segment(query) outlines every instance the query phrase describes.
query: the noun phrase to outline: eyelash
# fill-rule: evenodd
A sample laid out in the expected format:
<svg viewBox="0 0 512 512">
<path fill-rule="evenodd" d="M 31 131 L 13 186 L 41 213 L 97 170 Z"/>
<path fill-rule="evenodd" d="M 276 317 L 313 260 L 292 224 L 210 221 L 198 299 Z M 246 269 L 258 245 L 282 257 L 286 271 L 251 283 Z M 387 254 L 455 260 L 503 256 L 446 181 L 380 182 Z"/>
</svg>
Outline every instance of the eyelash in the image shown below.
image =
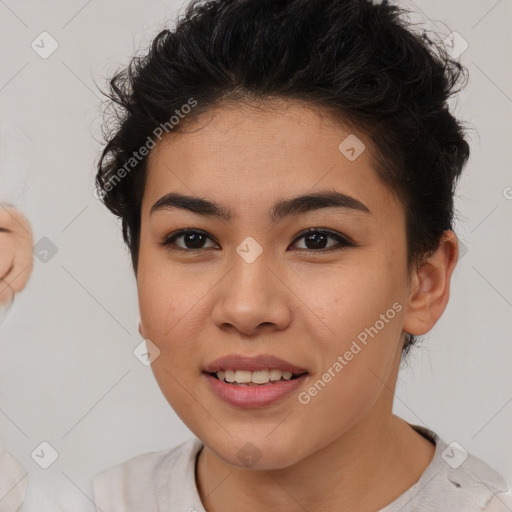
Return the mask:
<svg viewBox="0 0 512 512">
<path fill-rule="evenodd" d="M 329 248 L 314 250 L 316 249 L 298 249 L 308 253 L 326 253 L 337 250 L 341 250 L 347 247 L 353 247 L 356 245 L 346 237 L 327 229 L 319 228 L 310 228 L 298 234 L 292 243 L 295 244 L 297 241 L 306 236 L 313 233 L 318 233 L 326 235 L 337 240 L 338 244 Z M 213 249 L 214 248 L 209 248 L 189 249 L 178 247 L 174 244 L 175 240 L 187 234 L 201 234 L 211 239 L 211 237 L 204 231 L 196 229 L 182 229 L 165 237 L 159 245 L 163 246 L 168 250 L 176 251 L 184 253 L 190 253 Z"/>
</svg>

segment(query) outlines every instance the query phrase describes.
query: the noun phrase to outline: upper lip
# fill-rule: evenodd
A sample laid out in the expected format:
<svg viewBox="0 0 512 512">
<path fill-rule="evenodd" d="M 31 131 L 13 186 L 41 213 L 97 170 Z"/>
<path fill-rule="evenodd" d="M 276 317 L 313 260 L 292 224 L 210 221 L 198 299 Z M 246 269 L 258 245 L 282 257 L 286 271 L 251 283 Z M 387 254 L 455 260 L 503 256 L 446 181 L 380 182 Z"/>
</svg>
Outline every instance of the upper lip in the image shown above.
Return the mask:
<svg viewBox="0 0 512 512">
<path fill-rule="evenodd" d="M 255 356 L 251 356 L 239 354 L 231 354 L 217 359 L 205 366 L 203 371 L 207 373 L 215 373 L 219 371 L 232 370 L 259 371 L 261 370 L 274 369 L 291 372 L 297 374 L 308 373 L 305 369 L 295 365 L 278 357 L 266 354 Z"/>
</svg>

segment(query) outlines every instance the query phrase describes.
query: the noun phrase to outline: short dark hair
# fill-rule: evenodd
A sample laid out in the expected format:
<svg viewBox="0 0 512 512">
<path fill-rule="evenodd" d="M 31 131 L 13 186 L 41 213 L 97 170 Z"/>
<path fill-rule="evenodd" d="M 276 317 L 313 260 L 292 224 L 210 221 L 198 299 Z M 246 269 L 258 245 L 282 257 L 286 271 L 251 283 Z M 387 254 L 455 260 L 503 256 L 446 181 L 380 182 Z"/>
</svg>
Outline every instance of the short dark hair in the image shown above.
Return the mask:
<svg viewBox="0 0 512 512">
<path fill-rule="evenodd" d="M 196 104 L 170 128 L 175 132 L 221 102 L 256 102 L 276 98 L 305 102 L 320 111 L 328 111 L 346 125 L 356 127 L 370 139 L 378 156 L 377 174 L 405 207 L 408 269 L 419 265 L 439 246 L 444 230 L 452 229 L 454 210 L 453 197 L 457 180 L 469 156 L 469 146 L 464 137 L 463 125 L 449 113 L 448 99 L 467 83 L 467 69 L 450 57 L 444 46 L 431 40 L 424 29 L 422 34 L 413 32 L 403 17 L 409 12 L 386 1 L 376 3 L 366 0 L 192 0 L 173 28 L 162 30 L 152 42 L 147 52 L 134 56 L 128 66 L 116 72 L 109 82 L 108 103 L 113 109 L 105 135 L 106 143 L 97 166 L 96 187 L 101 199 L 110 211 L 122 219 L 123 237 L 130 251 L 134 270 L 137 275 L 141 219 L 141 206 L 146 180 L 147 156 L 141 157 L 137 152 L 151 141 L 160 126 L 170 126 L 170 118 L 193 100 Z M 417 339 L 406 332 L 405 354 Z"/>
</svg>

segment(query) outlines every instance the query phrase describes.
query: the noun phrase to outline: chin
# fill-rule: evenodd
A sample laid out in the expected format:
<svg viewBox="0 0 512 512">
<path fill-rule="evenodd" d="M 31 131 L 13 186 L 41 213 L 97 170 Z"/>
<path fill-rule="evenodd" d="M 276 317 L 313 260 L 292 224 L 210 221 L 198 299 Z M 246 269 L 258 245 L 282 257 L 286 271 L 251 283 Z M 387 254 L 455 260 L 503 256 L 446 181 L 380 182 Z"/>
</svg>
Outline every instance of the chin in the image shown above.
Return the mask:
<svg viewBox="0 0 512 512">
<path fill-rule="evenodd" d="M 297 451 L 296 446 L 290 446 L 284 445 L 274 440 L 266 439 L 264 434 L 259 442 L 254 436 L 247 436 L 247 438 L 232 438 L 228 436 L 223 441 L 206 439 L 202 442 L 210 448 L 217 456 L 226 463 L 241 469 L 268 470 L 272 470 L 283 469 L 291 466 L 302 460 L 303 456 Z"/>
</svg>

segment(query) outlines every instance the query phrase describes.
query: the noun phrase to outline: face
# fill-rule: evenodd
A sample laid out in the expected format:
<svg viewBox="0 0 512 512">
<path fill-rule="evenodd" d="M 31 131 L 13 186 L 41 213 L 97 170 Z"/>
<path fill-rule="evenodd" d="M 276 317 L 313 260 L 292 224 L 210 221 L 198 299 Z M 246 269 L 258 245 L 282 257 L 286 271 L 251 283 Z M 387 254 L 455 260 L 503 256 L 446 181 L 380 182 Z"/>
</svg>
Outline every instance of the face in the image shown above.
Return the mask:
<svg viewBox="0 0 512 512">
<path fill-rule="evenodd" d="M 245 454 L 258 460 L 259 468 L 285 468 L 325 447 L 372 417 L 376 418 L 392 407 L 386 385 L 393 388 L 403 340 L 402 328 L 408 293 L 406 259 L 405 218 L 403 207 L 376 175 L 369 139 L 313 109 L 298 103 L 276 103 L 258 112 L 239 105 L 218 107 L 186 130 L 169 136 L 151 151 L 142 208 L 139 266 L 137 275 L 142 335 L 158 348 L 152 367 L 159 386 L 171 406 L 195 435 L 224 461 L 241 467 L 245 464 Z M 236 377 L 258 379 L 269 379 L 264 369 L 293 368 L 295 375 L 272 373 L 281 381 L 257 386 L 223 383 L 206 372 L 244 369 Z M 203 198 L 231 216 L 220 217 L 210 204 L 160 199 L 170 193 Z M 297 202 L 292 199 L 308 195 L 318 196 Z"/>
</svg>

